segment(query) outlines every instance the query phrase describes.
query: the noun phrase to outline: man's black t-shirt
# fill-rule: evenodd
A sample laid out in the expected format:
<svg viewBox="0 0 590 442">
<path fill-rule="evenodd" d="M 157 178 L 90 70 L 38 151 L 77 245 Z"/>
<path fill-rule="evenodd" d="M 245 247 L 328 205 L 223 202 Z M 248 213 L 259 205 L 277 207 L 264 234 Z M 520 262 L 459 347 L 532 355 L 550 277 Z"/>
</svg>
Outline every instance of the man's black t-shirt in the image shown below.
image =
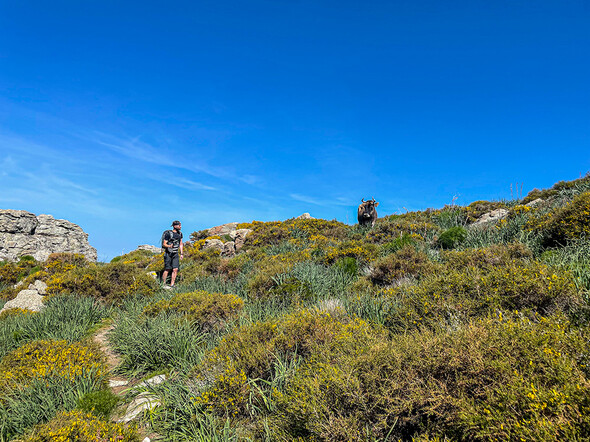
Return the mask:
<svg viewBox="0 0 590 442">
<path fill-rule="evenodd" d="M 173 246 L 170 248 L 166 248 L 166 253 L 177 253 L 183 237 L 182 232 L 177 232 L 174 230 L 167 230 L 164 235 L 164 239 Z"/>
</svg>

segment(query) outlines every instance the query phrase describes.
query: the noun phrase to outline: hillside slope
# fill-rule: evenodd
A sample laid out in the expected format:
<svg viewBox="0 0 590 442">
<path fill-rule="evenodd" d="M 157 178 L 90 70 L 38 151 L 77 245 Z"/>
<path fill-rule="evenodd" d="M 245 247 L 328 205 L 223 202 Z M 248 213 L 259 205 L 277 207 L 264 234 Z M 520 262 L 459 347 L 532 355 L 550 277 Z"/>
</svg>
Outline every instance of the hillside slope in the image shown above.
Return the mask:
<svg viewBox="0 0 590 442">
<path fill-rule="evenodd" d="M 208 237 L 208 231 L 194 232 L 186 246 L 177 287 L 169 292 L 148 273 L 162 271 L 162 256 L 143 250 L 115 258 L 110 264 L 90 263 L 80 255 L 58 254 L 41 263 L 29 258 L 0 266 L 1 298 L 13 299 L 20 289 L 12 286 L 20 280 L 25 287 L 39 279 L 47 284 L 46 308 L 37 314 L 14 309 L 0 314 L 0 439 L 52 440 L 47 435 L 61 432 L 64 440 L 95 440 L 96 435 L 136 441 L 147 434 L 163 440 L 360 441 L 393 441 L 590 440 L 590 309 L 590 180 L 589 176 L 532 192 L 521 201 L 482 202 L 381 217 L 373 228 L 317 219 L 242 223 L 237 228 L 251 230 L 235 257 L 223 257 L 218 249 L 204 247 L 212 238 L 227 244 L 229 236 Z M 158 399 L 136 427 L 113 423 L 143 390 Z M 105 320 L 113 325 L 107 340 L 121 363 L 111 372 L 92 336 Z M 127 379 L 131 386 L 157 374 L 166 374 L 165 382 L 113 394 L 107 379 Z"/>
</svg>

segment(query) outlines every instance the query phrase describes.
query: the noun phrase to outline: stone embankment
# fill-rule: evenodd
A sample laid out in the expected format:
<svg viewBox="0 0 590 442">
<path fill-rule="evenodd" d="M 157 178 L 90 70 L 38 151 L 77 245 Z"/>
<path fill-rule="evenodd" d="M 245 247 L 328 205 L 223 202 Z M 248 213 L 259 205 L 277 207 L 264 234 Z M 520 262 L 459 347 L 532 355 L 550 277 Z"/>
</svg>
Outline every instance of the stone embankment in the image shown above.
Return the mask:
<svg viewBox="0 0 590 442">
<path fill-rule="evenodd" d="M 97 250 L 88 243 L 88 234 L 83 231 L 81 227 L 66 220 L 56 219 L 50 215 L 38 215 L 22 210 L 0 210 L 0 260 L 17 261 L 21 256 L 30 255 L 39 261 L 45 261 L 50 254 L 64 252 L 82 254 L 90 261 L 97 261 Z"/>
</svg>

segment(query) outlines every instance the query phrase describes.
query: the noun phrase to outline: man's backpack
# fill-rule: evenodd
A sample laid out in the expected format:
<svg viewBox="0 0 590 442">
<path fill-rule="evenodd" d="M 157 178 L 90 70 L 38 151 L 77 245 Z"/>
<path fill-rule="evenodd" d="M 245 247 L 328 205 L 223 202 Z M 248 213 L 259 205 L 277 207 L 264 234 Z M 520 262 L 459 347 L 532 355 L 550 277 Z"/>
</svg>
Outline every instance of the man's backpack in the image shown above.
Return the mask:
<svg viewBox="0 0 590 442">
<path fill-rule="evenodd" d="M 168 250 L 168 249 L 164 247 L 164 240 L 168 241 L 172 239 L 173 237 L 173 231 L 171 230 L 167 230 L 163 232 L 161 238 L 161 243 L 162 251 L 165 252 Z M 169 239 L 166 238 L 168 237 Z"/>
</svg>

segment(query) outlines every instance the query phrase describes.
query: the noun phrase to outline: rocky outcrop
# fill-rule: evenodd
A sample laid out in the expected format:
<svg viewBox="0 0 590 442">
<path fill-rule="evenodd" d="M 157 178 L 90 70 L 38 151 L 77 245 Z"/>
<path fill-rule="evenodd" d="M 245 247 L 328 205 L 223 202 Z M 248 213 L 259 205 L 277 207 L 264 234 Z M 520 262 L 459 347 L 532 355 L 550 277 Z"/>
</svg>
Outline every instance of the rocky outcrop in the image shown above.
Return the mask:
<svg viewBox="0 0 590 442">
<path fill-rule="evenodd" d="M 296 219 L 301 219 L 305 220 L 310 219 L 316 219 L 313 217 L 308 213 L 303 213 L 303 214 L 295 218 Z"/>
<path fill-rule="evenodd" d="M 21 256 L 30 255 L 39 261 L 45 261 L 50 254 L 62 252 L 83 254 L 89 261 L 97 261 L 97 250 L 88 243 L 88 235 L 77 225 L 66 220 L 56 219 L 50 215 L 41 215 L 37 216 L 30 212 L 19 210 L 0 210 L 0 260 L 17 261 Z"/>
<path fill-rule="evenodd" d="M 224 243 L 218 239 L 210 239 L 206 240 L 203 249 L 214 249 L 220 252 L 221 256 L 228 257 L 232 257 L 243 247 L 246 237 L 253 230 L 249 229 L 237 229 L 238 223 L 230 223 L 211 228 L 208 232 L 210 236 L 216 235 L 220 236 L 228 235 L 232 240 Z"/>
</svg>

